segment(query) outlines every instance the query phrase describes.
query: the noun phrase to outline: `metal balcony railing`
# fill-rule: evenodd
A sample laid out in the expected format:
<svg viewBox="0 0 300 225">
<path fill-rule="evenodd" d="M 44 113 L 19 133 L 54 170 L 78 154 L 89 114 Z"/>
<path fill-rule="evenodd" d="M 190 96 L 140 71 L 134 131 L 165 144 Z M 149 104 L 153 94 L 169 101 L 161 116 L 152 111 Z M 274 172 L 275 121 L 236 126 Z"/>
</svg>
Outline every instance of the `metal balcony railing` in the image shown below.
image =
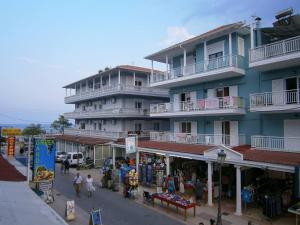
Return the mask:
<svg viewBox="0 0 300 225">
<path fill-rule="evenodd" d="M 213 145 L 220 145 L 222 144 L 228 146 L 235 146 L 242 145 L 246 144 L 246 136 L 244 135 L 240 135 L 236 136 L 232 135 L 216 134 L 198 134 L 184 133 L 162 132 L 150 132 L 150 140 L 154 141 L 171 142 L 189 144 Z"/>
<path fill-rule="evenodd" d="M 285 55 L 297 52 L 300 52 L 300 36 L 295 36 L 297 37 L 290 38 L 285 40 L 272 43 L 257 47 L 249 50 L 249 59 L 250 63 L 251 63 L 271 58 Z"/>
<path fill-rule="evenodd" d="M 214 71 L 222 69 L 231 67 L 240 68 L 244 68 L 244 57 L 239 55 L 226 55 L 228 56 L 223 56 L 215 59 L 202 61 L 192 64 L 177 68 L 174 68 L 168 71 L 154 73 L 151 77 L 151 83 L 161 82 L 162 81 L 171 80 L 183 77 L 206 72 Z"/>
<path fill-rule="evenodd" d="M 294 90 L 287 90 L 280 92 L 270 92 L 260 93 L 250 94 L 250 108 L 262 107 L 275 106 L 280 106 L 294 104 L 300 104 L 300 92 L 299 88 Z"/>
<path fill-rule="evenodd" d="M 187 112 L 197 111 L 210 110 L 214 110 L 235 109 L 240 109 L 244 108 L 244 99 L 240 97 L 236 96 L 226 96 L 228 97 L 216 98 L 199 99 L 195 101 L 197 102 L 190 101 L 180 102 L 176 104 L 177 103 L 169 103 L 151 104 L 150 107 L 150 113 L 159 113 L 180 112 L 184 111 Z"/>
<path fill-rule="evenodd" d="M 296 152 L 300 153 L 300 138 L 298 137 L 280 137 L 268 136 L 264 136 L 254 135 L 256 136 L 251 136 L 251 147 L 254 148 L 265 150 L 275 151 L 292 152 Z"/>
</svg>

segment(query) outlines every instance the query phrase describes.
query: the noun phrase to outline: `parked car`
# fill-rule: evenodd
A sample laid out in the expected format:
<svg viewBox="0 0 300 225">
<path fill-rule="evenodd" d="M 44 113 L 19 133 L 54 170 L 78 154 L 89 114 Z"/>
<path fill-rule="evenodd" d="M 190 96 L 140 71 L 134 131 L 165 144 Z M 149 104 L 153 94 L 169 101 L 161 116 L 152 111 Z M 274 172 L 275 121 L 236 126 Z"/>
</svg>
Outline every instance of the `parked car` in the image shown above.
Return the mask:
<svg viewBox="0 0 300 225">
<path fill-rule="evenodd" d="M 103 166 L 102 168 L 104 172 L 105 171 L 111 168 L 113 163 L 113 161 L 111 157 L 110 158 L 106 158 L 104 161 Z M 125 162 L 125 158 L 123 157 L 117 157 L 115 159 L 116 167 L 118 170 L 121 166 L 123 162 L 124 163 Z"/>
<path fill-rule="evenodd" d="M 68 152 L 67 154 L 67 158 L 70 164 L 70 166 L 75 165 L 77 165 L 77 163 L 81 164 L 84 163 L 84 157 L 82 152 Z"/>
<path fill-rule="evenodd" d="M 63 158 L 68 154 L 65 152 L 57 152 L 56 155 L 56 162 L 62 162 L 63 160 Z"/>
</svg>

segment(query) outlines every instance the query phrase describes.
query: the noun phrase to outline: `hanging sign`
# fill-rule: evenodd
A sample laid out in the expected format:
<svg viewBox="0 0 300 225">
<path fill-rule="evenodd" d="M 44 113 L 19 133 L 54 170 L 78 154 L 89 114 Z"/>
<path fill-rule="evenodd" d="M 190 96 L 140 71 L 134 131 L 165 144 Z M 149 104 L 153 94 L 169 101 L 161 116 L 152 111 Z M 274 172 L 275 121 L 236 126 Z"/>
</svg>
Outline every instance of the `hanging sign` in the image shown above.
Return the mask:
<svg viewBox="0 0 300 225">
<path fill-rule="evenodd" d="M 55 163 L 55 155 L 56 150 L 55 141 L 54 139 L 44 138 L 37 138 L 32 142 L 34 143 L 33 172 L 33 181 L 37 182 L 46 181 L 50 181 L 54 179 Z"/>
<path fill-rule="evenodd" d="M 136 152 L 136 137 L 128 137 L 125 139 L 126 149 L 126 154 L 128 154 Z"/>
<path fill-rule="evenodd" d="M 100 209 L 96 210 L 93 210 L 90 215 L 89 225 L 103 225 L 101 215 Z"/>
<path fill-rule="evenodd" d="M 75 219 L 75 201 L 73 200 L 69 201 L 68 200 L 66 206 L 65 211 L 65 216 L 67 221 L 70 221 Z"/>
<path fill-rule="evenodd" d="M 7 140 L 7 156 L 14 157 L 15 155 L 15 146 L 16 138 L 14 137 L 8 137 Z"/>
<path fill-rule="evenodd" d="M 2 136 L 20 136 L 21 134 L 21 129 L 17 128 L 2 128 L 1 133 L 2 131 Z"/>
</svg>

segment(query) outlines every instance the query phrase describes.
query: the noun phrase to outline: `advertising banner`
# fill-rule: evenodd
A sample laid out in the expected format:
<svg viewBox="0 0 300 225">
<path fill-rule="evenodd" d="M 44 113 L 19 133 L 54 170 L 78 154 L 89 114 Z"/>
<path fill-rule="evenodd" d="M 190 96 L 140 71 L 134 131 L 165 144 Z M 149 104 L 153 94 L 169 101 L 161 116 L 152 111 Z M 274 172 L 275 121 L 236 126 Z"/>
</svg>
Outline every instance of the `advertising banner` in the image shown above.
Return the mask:
<svg viewBox="0 0 300 225">
<path fill-rule="evenodd" d="M 55 163 L 56 148 L 55 141 L 54 139 L 44 138 L 37 138 L 33 140 L 34 145 L 34 149 L 33 166 L 33 181 L 37 182 L 46 181 L 50 181 L 54 179 Z"/>
<path fill-rule="evenodd" d="M 128 137 L 125 139 L 126 149 L 126 154 L 135 153 L 136 151 L 136 137 Z"/>
<path fill-rule="evenodd" d="M 69 221 L 74 220 L 75 218 L 75 201 L 73 200 L 69 200 L 71 201 L 67 201 L 66 208 L 65 207 L 65 212 L 66 220 Z"/>
<path fill-rule="evenodd" d="M 21 129 L 17 128 L 2 128 L 1 132 L 2 134 L 2 136 L 20 136 L 21 134 Z"/>
<path fill-rule="evenodd" d="M 14 157 L 15 155 L 15 146 L 16 138 L 14 137 L 8 137 L 7 140 L 7 156 Z"/>
</svg>

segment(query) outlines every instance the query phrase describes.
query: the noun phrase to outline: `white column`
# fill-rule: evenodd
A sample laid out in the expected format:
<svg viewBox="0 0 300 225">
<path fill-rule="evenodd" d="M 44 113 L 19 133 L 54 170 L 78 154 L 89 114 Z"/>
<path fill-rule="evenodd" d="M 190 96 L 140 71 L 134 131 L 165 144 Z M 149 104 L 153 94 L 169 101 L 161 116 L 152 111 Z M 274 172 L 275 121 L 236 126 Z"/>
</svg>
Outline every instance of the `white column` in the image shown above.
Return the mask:
<svg viewBox="0 0 300 225">
<path fill-rule="evenodd" d="M 151 76 L 153 76 L 153 60 L 151 60 Z"/>
<path fill-rule="evenodd" d="M 66 87 L 65 91 L 66 89 L 66 93 L 65 94 L 67 98 L 68 95 L 67 94 L 68 92 L 67 91 L 68 89 Z"/>
<path fill-rule="evenodd" d="M 112 148 L 112 157 L 113 169 L 116 169 L 115 162 L 115 150 L 116 152 L 115 147 L 114 145 Z"/>
<path fill-rule="evenodd" d="M 69 96 L 73 95 L 72 94 L 72 89 L 70 87 L 69 92 Z"/>
<path fill-rule="evenodd" d="M 100 74 L 100 88 L 102 89 L 103 84 L 102 80 L 102 76 Z"/>
<path fill-rule="evenodd" d="M 93 78 L 93 92 L 95 89 L 95 78 Z"/>
<path fill-rule="evenodd" d="M 80 96 L 82 93 L 82 82 L 80 82 Z"/>
<path fill-rule="evenodd" d="M 242 214 L 242 209 L 241 192 L 241 166 L 237 165 L 235 166 L 236 168 L 236 210 L 235 215 L 241 216 Z"/>
<path fill-rule="evenodd" d="M 121 82 L 121 73 L 119 69 L 118 71 L 118 83 L 120 86 Z"/>
<path fill-rule="evenodd" d="M 96 147 L 94 144 L 93 151 L 93 162 L 95 168 L 96 160 Z"/>
<path fill-rule="evenodd" d="M 135 86 L 136 76 L 135 72 L 133 72 L 133 86 Z"/>
<path fill-rule="evenodd" d="M 250 40 L 251 46 L 250 44 L 251 48 L 254 48 L 254 25 L 252 22 L 250 25 Z"/>
<path fill-rule="evenodd" d="M 64 152 L 68 152 L 66 150 L 66 142 L 65 140 Z"/>
<path fill-rule="evenodd" d="M 86 92 L 88 89 L 88 80 L 86 80 Z"/>
<path fill-rule="evenodd" d="M 168 59 L 168 55 L 166 55 L 166 71 L 167 73 L 169 69 L 168 64 L 169 64 Z"/>
<path fill-rule="evenodd" d="M 208 206 L 213 206 L 212 197 L 212 162 L 207 162 L 208 168 L 208 180 L 207 184 L 208 194 Z"/>
<path fill-rule="evenodd" d="M 168 154 L 165 156 L 166 160 L 166 174 L 167 176 L 170 175 L 170 159 Z"/>
<path fill-rule="evenodd" d="M 111 74 L 109 72 L 109 88 L 111 85 Z"/>
<path fill-rule="evenodd" d="M 207 43 L 205 40 L 204 45 L 204 63 L 203 61 L 204 68 L 204 72 L 206 70 L 208 62 L 207 64 L 208 57 L 207 54 Z"/>
<path fill-rule="evenodd" d="M 136 171 L 138 174 L 139 160 L 139 152 L 137 147 L 136 152 Z"/>
<path fill-rule="evenodd" d="M 74 143 L 72 141 L 72 152 L 74 152 Z"/>
<path fill-rule="evenodd" d="M 75 94 L 77 94 L 77 84 L 75 82 Z"/>
<path fill-rule="evenodd" d="M 184 49 L 183 54 L 183 75 L 185 75 L 186 65 L 186 49 Z"/>
<path fill-rule="evenodd" d="M 232 35 L 233 34 L 229 33 L 229 59 L 230 67 L 232 64 Z"/>
</svg>

